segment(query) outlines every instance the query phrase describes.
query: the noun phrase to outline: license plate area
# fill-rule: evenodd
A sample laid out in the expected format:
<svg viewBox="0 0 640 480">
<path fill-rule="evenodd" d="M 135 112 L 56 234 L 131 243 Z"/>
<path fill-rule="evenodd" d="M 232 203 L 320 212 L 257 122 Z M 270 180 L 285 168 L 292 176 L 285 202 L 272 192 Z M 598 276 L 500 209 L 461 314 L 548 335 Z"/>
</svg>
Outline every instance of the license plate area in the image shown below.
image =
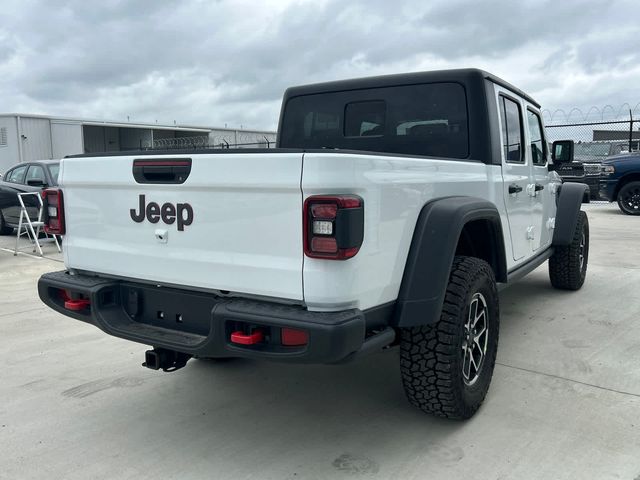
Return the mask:
<svg viewBox="0 0 640 480">
<path fill-rule="evenodd" d="M 211 295 L 188 292 L 169 288 L 153 286 L 145 286 L 123 283 L 120 287 L 120 297 L 124 311 L 132 321 L 166 329 L 207 336 L 211 328 L 211 318 L 212 310 L 217 302 L 217 298 Z"/>
</svg>

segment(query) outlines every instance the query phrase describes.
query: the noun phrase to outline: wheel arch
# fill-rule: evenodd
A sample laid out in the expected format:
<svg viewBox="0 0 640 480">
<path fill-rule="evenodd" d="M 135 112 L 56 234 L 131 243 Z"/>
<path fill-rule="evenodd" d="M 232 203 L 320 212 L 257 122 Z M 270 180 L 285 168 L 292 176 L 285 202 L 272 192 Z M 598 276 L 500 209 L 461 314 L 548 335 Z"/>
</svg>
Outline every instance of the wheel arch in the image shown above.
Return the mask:
<svg viewBox="0 0 640 480">
<path fill-rule="evenodd" d="M 448 197 L 427 203 L 421 210 L 416 223 L 392 320 L 393 326 L 404 327 L 430 324 L 438 320 L 443 304 L 452 264 L 456 255 L 472 256 L 487 261 L 492 268 L 497 281 L 506 283 L 507 277 L 506 252 L 500 215 L 494 203 L 475 197 Z"/>
<path fill-rule="evenodd" d="M 586 184 L 578 183 L 565 183 L 561 185 L 556 201 L 557 207 L 555 225 L 552 242 L 553 246 L 566 246 L 571 243 L 577 223 L 579 214 L 585 193 L 589 188 Z"/>
</svg>

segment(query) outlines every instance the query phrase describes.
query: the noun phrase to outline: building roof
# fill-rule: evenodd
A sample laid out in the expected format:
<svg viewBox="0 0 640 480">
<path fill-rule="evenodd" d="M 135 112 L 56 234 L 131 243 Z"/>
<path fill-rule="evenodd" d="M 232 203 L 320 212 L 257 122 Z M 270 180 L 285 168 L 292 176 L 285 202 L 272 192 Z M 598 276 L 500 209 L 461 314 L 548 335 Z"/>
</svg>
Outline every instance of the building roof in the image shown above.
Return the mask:
<svg viewBox="0 0 640 480">
<path fill-rule="evenodd" d="M 8 113 L 0 113 L 0 117 L 14 117 L 47 119 L 57 123 L 70 123 L 95 126 L 115 127 L 124 128 L 142 128 L 164 130 L 201 131 L 207 133 L 213 130 L 222 131 L 239 131 L 253 133 L 275 133 L 271 131 L 256 129 L 241 129 L 224 127 L 208 126 L 199 126 L 184 124 L 166 124 L 142 122 L 127 122 L 110 120 L 79 118 L 59 116 L 36 114 L 10 112 Z"/>
</svg>

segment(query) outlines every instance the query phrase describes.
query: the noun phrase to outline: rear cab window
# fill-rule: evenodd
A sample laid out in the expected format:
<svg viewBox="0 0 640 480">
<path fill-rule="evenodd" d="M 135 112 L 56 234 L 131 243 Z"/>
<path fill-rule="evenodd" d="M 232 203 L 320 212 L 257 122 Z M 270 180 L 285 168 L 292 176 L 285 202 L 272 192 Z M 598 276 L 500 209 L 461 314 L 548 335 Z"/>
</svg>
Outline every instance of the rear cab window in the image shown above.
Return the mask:
<svg viewBox="0 0 640 480">
<path fill-rule="evenodd" d="M 469 155 L 469 133 L 466 92 L 464 87 L 456 82 L 433 83 L 375 88 L 297 96 L 289 99 L 284 110 L 281 137 L 281 148 L 319 149 L 343 149 L 398 154 L 441 157 L 449 159 L 466 159 Z"/>
<path fill-rule="evenodd" d="M 18 183 L 22 184 L 24 181 L 24 177 L 28 166 L 26 164 L 21 166 L 17 167 L 7 173 L 5 180 L 12 183 Z"/>
</svg>

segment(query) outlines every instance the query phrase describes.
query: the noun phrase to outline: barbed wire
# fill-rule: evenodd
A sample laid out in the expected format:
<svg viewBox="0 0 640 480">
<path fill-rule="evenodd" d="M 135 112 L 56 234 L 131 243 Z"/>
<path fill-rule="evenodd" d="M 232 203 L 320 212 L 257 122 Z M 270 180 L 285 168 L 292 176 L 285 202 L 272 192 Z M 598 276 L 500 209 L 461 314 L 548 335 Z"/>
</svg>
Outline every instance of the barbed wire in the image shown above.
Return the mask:
<svg viewBox="0 0 640 480">
<path fill-rule="evenodd" d="M 209 148 L 248 148 L 252 147 L 261 148 L 273 148 L 275 145 L 275 135 L 271 134 L 240 132 L 232 133 L 217 135 L 196 136 L 156 139 L 153 140 L 152 149 L 176 149 Z"/>
<path fill-rule="evenodd" d="M 553 111 L 546 109 L 542 110 L 543 117 L 545 118 L 545 123 L 551 124 L 556 123 L 564 123 L 613 120 L 622 119 L 628 120 L 631 111 L 631 118 L 635 118 L 640 117 L 640 102 L 633 107 L 628 103 L 625 103 L 617 109 L 611 105 L 606 105 L 601 108 L 594 106 L 590 107 L 586 114 L 579 108 L 573 107 L 568 113 L 563 109 L 557 109 Z"/>
</svg>

